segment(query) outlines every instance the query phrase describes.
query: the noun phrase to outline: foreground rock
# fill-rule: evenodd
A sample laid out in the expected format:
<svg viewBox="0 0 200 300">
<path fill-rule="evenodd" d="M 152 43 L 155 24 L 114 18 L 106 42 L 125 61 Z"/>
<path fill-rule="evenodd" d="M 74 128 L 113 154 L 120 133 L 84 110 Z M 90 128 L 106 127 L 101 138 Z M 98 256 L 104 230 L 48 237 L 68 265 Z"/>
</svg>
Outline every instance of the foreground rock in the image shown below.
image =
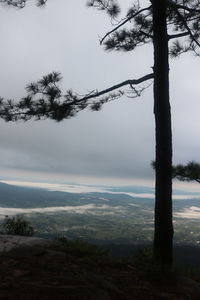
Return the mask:
<svg viewBox="0 0 200 300">
<path fill-rule="evenodd" d="M 15 249 L 19 247 L 28 246 L 43 245 L 47 245 L 52 243 L 52 241 L 45 239 L 37 237 L 31 237 L 12 235 L 0 235 L 0 253 L 7 252 L 11 250 Z"/>
</svg>

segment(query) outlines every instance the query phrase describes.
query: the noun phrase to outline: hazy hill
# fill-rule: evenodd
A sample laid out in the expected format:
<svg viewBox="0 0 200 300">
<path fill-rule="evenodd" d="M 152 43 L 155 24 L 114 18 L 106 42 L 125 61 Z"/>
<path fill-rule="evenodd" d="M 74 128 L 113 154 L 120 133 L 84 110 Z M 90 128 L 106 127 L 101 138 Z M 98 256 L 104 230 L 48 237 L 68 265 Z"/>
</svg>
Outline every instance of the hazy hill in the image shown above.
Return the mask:
<svg viewBox="0 0 200 300">
<path fill-rule="evenodd" d="M 3 207 L 26 208 L 33 208 L 53 206 L 58 206 L 73 205 L 78 205 L 81 203 L 77 201 L 81 198 L 78 195 L 71 193 L 53 191 L 49 191 L 44 189 L 36 188 L 28 188 L 5 184 L 0 182 L 0 206 Z"/>
<path fill-rule="evenodd" d="M 26 208 L 30 208 L 63 206 L 74 205 L 72 206 L 89 204 L 93 203 L 98 204 L 107 204 L 111 206 L 121 205 L 124 206 L 128 205 L 132 203 L 152 206 L 154 200 L 146 198 L 139 198 L 133 197 L 122 192 L 115 194 L 102 192 L 100 193 L 96 192 L 88 193 L 73 193 L 54 191 L 50 191 L 40 188 L 32 188 L 22 187 L 6 184 L 0 182 L 0 206 L 3 207 Z"/>
<path fill-rule="evenodd" d="M 106 204 L 110 206 L 116 206 L 118 205 L 126 207 L 127 205 L 134 204 L 142 206 L 145 208 L 153 209 L 154 205 L 154 199 L 146 197 L 145 198 L 145 194 L 153 194 L 154 192 L 153 188 L 147 187 L 139 187 L 135 186 L 131 187 L 112 187 L 104 188 L 107 192 L 74 193 L 54 191 L 49 191 L 45 189 L 39 188 L 21 187 L 7 184 L 0 182 L 0 207 L 27 208 L 31 208 L 63 206 L 73 205 L 74 206 L 89 204 L 93 203 L 98 205 L 102 204 Z M 200 197 L 191 199 L 189 195 L 199 195 L 198 193 L 194 193 L 184 192 L 179 190 L 175 190 L 174 193 L 176 195 L 188 195 L 188 199 L 175 200 L 173 201 L 175 210 L 190 206 L 200 206 Z M 131 193 L 144 194 L 144 196 L 137 197 L 135 196 L 131 196 Z"/>
</svg>

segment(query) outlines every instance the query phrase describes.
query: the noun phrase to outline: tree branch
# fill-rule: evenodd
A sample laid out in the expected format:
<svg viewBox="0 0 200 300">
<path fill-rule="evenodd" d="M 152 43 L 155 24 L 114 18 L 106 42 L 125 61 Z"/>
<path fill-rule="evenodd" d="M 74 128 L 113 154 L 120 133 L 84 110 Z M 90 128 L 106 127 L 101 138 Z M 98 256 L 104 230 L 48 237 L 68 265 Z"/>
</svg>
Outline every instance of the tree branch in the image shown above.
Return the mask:
<svg viewBox="0 0 200 300">
<path fill-rule="evenodd" d="M 24 8 L 28 0 L 0 0 L 0 3 L 4 3 L 11 6 L 19 8 Z M 37 5 L 40 6 L 44 6 L 47 1 L 48 0 L 37 0 Z"/>
<path fill-rule="evenodd" d="M 149 7 L 144 8 L 140 10 L 134 14 L 128 17 L 121 23 L 112 30 L 106 33 L 102 39 L 100 41 L 100 46 L 106 38 L 111 34 L 116 31 L 125 24 L 138 15 L 144 11 L 148 10 L 153 6 L 149 6 Z"/>
<path fill-rule="evenodd" d="M 10 0 L 0 0 L 0 3 L 4 3 L 8 5 L 16 7 L 21 8 L 25 7 L 27 0 L 14 0 L 16 1 Z"/>
<path fill-rule="evenodd" d="M 187 31 L 188 32 L 185 32 L 177 34 L 168 35 L 168 39 L 170 40 L 176 38 L 184 37 L 185 36 L 186 36 L 191 34 Z"/>
<path fill-rule="evenodd" d="M 199 9 L 191 8 L 188 7 L 184 5 L 177 4 L 172 1 L 168 0 L 168 5 L 173 9 L 182 9 L 187 11 L 191 13 L 200 13 L 200 10 Z"/>
<path fill-rule="evenodd" d="M 61 91 L 58 85 L 57 85 L 61 79 L 60 73 L 54 72 L 45 76 L 40 80 L 27 86 L 28 95 L 17 102 L 0 98 L 0 117 L 7 121 L 7 122 L 12 121 L 22 120 L 26 121 L 32 118 L 41 119 L 49 118 L 58 121 L 72 117 L 77 113 L 88 107 L 93 110 L 100 110 L 103 104 L 118 98 L 125 94 L 125 93 L 119 89 L 124 86 L 129 85 L 132 91 L 135 95 L 135 97 L 140 96 L 145 87 L 140 90 L 136 90 L 133 86 L 141 83 L 153 78 L 155 74 L 151 73 L 137 79 L 129 79 L 111 87 L 101 91 L 93 91 L 83 96 L 81 96 L 69 89 L 64 95 Z M 99 97 L 101 98 L 94 101 L 89 101 Z M 119 90 L 114 93 L 111 92 L 117 90 Z"/>
<path fill-rule="evenodd" d="M 194 36 L 192 32 L 187 23 L 187 22 L 178 10 L 178 9 L 174 7 L 174 10 L 182 21 L 183 24 L 187 30 L 192 40 L 200 47 L 200 44 Z"/>
<path fill-rule="evenodd" d="M 89 99 L 96 98 L 103 95 L 113 91 L 127 85 L 136 85 L 146 81 L 154 78 L 154 74 L 152 73 L 150 73 L 138 79 L 132 79 L 124 81 L 119 84 L 113 86 L 107 89 L 103 90 L 99 92 L 94 93 L 84 97 L 76 101 L 76 103 L 78 103 L 89 100 Z"/>
<path fill-rule="evenodd" d="M 139 31 L 145 36 L 149 38 L 153 39 L 153 35 L 150 34 L 145 32 L 142 30 Z"/>
<path fill-rule="evenodd" d="M 181 165 L 173 166 L 173 178 L 176 178 L 181 181 L 195 181 L 199 183 L 200 183 L 200 164 L 193 161 L 192 161 L 185 165 Z"/>
</svg>

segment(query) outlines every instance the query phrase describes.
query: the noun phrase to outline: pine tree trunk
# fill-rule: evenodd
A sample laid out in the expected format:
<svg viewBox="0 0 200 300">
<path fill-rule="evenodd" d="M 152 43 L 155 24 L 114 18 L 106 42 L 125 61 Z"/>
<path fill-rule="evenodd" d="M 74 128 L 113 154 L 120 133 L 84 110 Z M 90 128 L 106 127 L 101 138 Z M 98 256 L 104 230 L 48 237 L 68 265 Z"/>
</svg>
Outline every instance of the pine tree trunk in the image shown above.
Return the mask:
<svg viewBox="0 0 200 300">
<path fill-rule="evenodd" d="M 153 27 L 154 65 L 154 108 L 156 131 L 156 172 L 155 201 L 155 220 L 154 243 L 154 257 L 156 261 L 162 265 L 171 265 L 173 260 L 173 234 L 172 211 L 172 143 L 171 120 L 171 115 L 169 97 L 169 69 L 168 40 L 166 18 L 166 0 L 152 0 L 153 10 Z"/>
</svg>

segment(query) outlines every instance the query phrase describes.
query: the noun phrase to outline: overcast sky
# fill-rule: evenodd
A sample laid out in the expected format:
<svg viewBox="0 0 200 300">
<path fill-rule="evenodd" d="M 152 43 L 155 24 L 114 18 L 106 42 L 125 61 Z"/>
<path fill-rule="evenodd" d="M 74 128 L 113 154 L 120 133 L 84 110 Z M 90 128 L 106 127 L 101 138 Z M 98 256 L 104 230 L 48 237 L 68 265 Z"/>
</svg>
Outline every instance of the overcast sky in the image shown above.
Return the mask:
<svg viewBox="0 0 200 300">
<path fill-rule="evenodd" d="M 0 178 L 26 178 L 32 180 L 73 181 L 105 183 L 128 184 L 153 179 L 154 175 L 149 163 L 154 159 L 155 140 L 154 135 L 154 126 L 152 86 L 140 98 L 134 99 L 123 98 L 114 102 L 106 104 L 100 112 L 92 112 L 87 110 L 78 114 L 75 118 L 57 123 L 50 120 L 12 123 L 6 123 L 0 120 Z M 99 44 L 99 38 L 112 28 L 109 18 L 104 13 L 85 7 L 86 0 L 49 0 L 45 8 L 41 9 L 34 6 L 32 1 L 22 10 L 1 6 L 0 29 L 0 97 L 18 99 L 26 94 L 24 88 L 27 83 L 36 81 L 46 74 L 52 71 L 60 71 L 63 77 L 62 86 L 64 90 L 72 88 L 78 93 L 83 94 L 94 89 L 103 89 L 127 79 L 137 78 L 151 72 L 152 62 L 152 46 L 139 47 L 135 52 L 123 53 L 105 52 Z M 199 115 L 200 107 L 200 58 L 195 57 L 191 54 L 187 54 L 178 59 L 171 61 L 170 70 L 170 90 L 172 111 L 173 131 L 174 163 L 186 163 L 191 160 L 200 161 L 200 119 Z M 133 1 L 123 0 L 124 10 Z"/>
</svg>

